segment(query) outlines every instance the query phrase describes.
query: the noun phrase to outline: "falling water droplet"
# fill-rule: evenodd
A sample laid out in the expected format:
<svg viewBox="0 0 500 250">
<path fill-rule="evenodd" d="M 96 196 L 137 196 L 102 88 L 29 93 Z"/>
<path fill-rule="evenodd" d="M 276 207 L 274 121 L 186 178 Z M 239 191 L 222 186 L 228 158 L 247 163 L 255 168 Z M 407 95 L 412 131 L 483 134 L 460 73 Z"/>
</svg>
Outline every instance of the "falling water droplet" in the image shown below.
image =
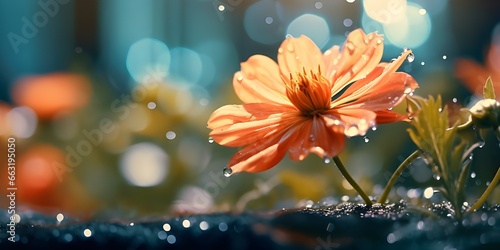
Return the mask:
<svg viewBox="0 0 500 250">
<path fill-rule="evenodd" d="M 331 161 L 330 157 L 326 156 L 325 157 L 324 155 L 323 160 L 325 164 L 329 164 Z"/>
<path fill-rule="evenodd" d="M 328 232 L 332 232 L 334 229 L 334 224 L 332 223 L 328 223 L 326 230 Z"/>
<path fill-rule="evenodd" d="M 453 98 L 452 101 L 453 103 L 457 103 L 458 99 L 457 101 L 457 98 Z"/>
<path fill-rule="evenodd" d="M 367 143 L 371 140 L 366 136 L 364 137 L 363 138 L 365 143 Z"/>
<path fill-rule="evenodd" d="M 475 178 L 476 177 L 476 173 L 474 172 L 472 172 L 470 176 L 471 178 Z"/>
<path fill-rule="evenodd" d="M 440 107 L 438 110 L 438 112 L 442 112 L 443 110 L 444 109 Z"/>
<path fill-rule="evenodd" d="M 224 176 L 226 177 L 230 177 L 232 173 L 232 169 L 228 168 L 224 168 L 223 171 Z"/>
<path fill-rule="evenodd" d="M 209 143 L 213 143 L 214 141 L 215 140 L 211 137 L 209 137 L 208 140 Z"/>
</svg>

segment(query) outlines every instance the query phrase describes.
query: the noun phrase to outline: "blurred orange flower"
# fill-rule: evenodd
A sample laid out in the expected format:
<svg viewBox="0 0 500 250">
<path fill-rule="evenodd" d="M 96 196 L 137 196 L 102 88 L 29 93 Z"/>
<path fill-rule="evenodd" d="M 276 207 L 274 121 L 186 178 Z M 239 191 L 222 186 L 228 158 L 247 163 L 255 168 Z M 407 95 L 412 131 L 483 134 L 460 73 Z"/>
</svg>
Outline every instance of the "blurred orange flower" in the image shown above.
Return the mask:
<svg viewBox="0 0 500 250">
<path fill-rule="evenodd" d="M 254 55 L 241 65 L 241 71 L 234 74 L 233 83 L 236 94 L 245 103 L 241 105 L 226 105 L 214 111 L 208 121 L 208 128 L 213 130 L 209 135 L 219 144 L 232 147 L 246 146 L 231 158 L 226 174 L 230 172 L 258 172 L 266 170 L 277 164 L 288 151 L 290 158 L 295 161 L 302 160 L 311 153 L 327 158 L 337 156 L 344 147 L 346 136 L 364 135 L 370 127 L 378 124 L 405 120 L 408 116 L 398 114 L 390 110 L 419 85 L 410 75 L 400 72 L 395 72 L 408 56 L 413 56 L 410 50 L 405 50 L 402 55 L 390 63 L 380 63 L 383 51 L 382 36 L 375 33 L 366 35 L 362 30 L 358 29 L 350 33 L 342 49 L 335 45 L 324 53 L 306 36 L 285 39 L 278 51 L 278 63 L 263 55 Z"/>
<path fill-rule="evenodd" d="M 21 79 L 15 84 L 12 93 L 13 99 L 16 104 L 29 107 L 35 111 L 40 118 L 50 118 L 63 111 L 71 112 L 86 105 L 90 96 L 90 85 L 87 79 L 83 76 L 70 73 L 51 73 L 51 74 L 36 76 L 28 76 Z"/>
<path fill-rule="evenodd" d="M 494 85 L 496 98 L 500 97 L 500 44 L 492 44 L 486 56 L 486 62 L 484 66 L 472 60 L 466 59 L 457 59 L 455 71 L 458 78 L 460 78 L 473 93 L 478 96 L 482 96 L 484 84 L 490 76 Z"/>
</svg>

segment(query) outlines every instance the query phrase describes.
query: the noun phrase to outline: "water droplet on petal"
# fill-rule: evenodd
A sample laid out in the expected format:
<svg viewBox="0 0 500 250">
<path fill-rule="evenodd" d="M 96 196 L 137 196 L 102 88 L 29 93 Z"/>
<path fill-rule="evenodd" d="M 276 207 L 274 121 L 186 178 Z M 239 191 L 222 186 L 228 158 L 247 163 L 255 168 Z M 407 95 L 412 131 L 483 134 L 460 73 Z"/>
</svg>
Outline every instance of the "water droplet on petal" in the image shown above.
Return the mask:
<svg viewBox="0 0 500 250">
<path fill-rule="evenodd" d="M 372 131 L 376 131 L 377 129 L 377 127 L 376 126 L 372 126 L 371 130 L 372 128 Z"/>
<path fill-rule="evenodd" d="M 314 142 L 315 141 L 315 137 L 312 133 L 309 137 L 309 141 Z"/>
<path fill-rule="evenodd" d="M 232 173 L 232 169 L 228 168 L 224 168 L 223 173 L 225 177 L 230 177 Z"/>
<path fill-rule="evenodd" d="M 405 87 L 404 94 L 409 94 L 413 92 L 412 88 L 408 87 L 406 89 Z"/>
<path fill-rule="evenodd" d="M 346 45 L 349 51 L 352 52 L 353 52 L 353 51 L 355 48 L 354 44 L 352 42 L 348 42 Z"/>
<path fill-rule="evenodd" d="M 329 164 L 331 161 L 330 157 L 326 156 L 325 157 L 324 155 L 323 160 L 325 164 Z"/>
<path fill-rule="evenodd" d="M 283 48 L 279 48 L 278 51 L 278 53 L 283 53 Z"/>
<path fill-rule="evenodd" d="M 414 61 L 415 57 L 413 53 L 410 53 L 407 57 L 407 61 L 410 63 Z"/>
<path fill-rule="evenodd" d="M 238 72 L 237 75 L 237 80 L 238 82 L 242 82 L 244 78 L 242 74 L 240 73 L 242 72 Z"/>
<path fill-rule="evenodd" d="M 345 132 L 344 132 L 346 136 L 350 137 L 358 135 L 359 131 L 357 126 L 355 125 L 350 126 Z"/>
<path fill-rule="evenodd" d="M 363 138 L 364 142 L 367 143 L 371 140 L 366 136 L 364 137 Z"/>
<path fill-rule="evenodd" d="M 392 63 L 396 61 L 398 59 L 392 58 L 390 61 L 390 63 Z"/>
<path fill-rule="evenodd" d="M 380 39 L 379 40 L 378 38 L 377 43 L 379 46 L 382 42 L 382 40 Z"/>
<path fill-rule="evenodd" d="M 293 44 L 289 43 L 287 46 L 287 50 L 290 52 L 294 52 L 294 48 Z"/>
<path fill-rule="evenodd" d="M 211 137 L 209 137 L 208 140 L 209 143 L 213 143 L 214 141 L 215 140 Z"/>
</svg>

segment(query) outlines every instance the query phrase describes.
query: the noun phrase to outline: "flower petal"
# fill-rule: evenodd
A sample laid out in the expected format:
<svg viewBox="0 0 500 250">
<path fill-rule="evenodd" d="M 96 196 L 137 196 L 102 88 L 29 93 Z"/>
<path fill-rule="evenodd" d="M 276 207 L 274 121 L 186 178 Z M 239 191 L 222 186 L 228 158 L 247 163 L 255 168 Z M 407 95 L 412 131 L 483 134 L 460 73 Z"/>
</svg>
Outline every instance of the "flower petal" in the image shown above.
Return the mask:
<svg viewBox="0 0 500 250">
<path fill-rule="evenodd" d="M 294 127 L 298 130 L 294 139 L 289 148 L 289 155 L 292 160 L 297 161 L 302 160 L 312 152 L 322 158 L 326 157 L 329 158 L 333 157 L 339 154 L 344 147 L 345 142 L 345 138 L 342 132 L 343 128 L 329 121 L 331 118 L 320 115 L 306 121 L 299 127 Z"/>
<path fill-rule="evenodd" d="M 364 78 L 354 83 L 338 98 L 331 105 L 339 106 L 344 104 L 349 105 L 353 105 L 372 100 L 377 95 L 382 92 L 381 98 L 384 94 L 387 100 L 389 96 L 392 99 L 399 95 L 392 96 L 399 90 L 402 92 L 392 106 L 398 105 L 404 95 L 403 93 L 408 94 L 418 87 L 418 85 L 412 77 L 405 73 L 401 73 L 393 74 L 395 72 L 411 52 L 411 50 L 407 50 L 391 63 L 381 63 L 368 75 Z M 380 108 L 372 107 L 371 110 L 377 110 Z M 388 105 L 390 102 L 386 100 Z"/>
<path fill-rule="evenodd" d="M 343 125 L 344 129 L 343 130 L 345 135 L 349 137 L 361 135 L 365 135 L 369 128 L 375 125 L 376 113 L 372 111 L 361 108 L 354 108 L 349 107 L 345 108 L 339 108 L 330 110 L 326 112 L 325 116 L 331 119 L 328 123 L 330 126 L 330 123 Z"/>
<path fill-rule="evenodd" d="M 289 146 L 290 137 L 286 135 L 293 135 L 283 130 L 264 140 L 257 141 L 244 148 L 235 154 L 230 160 L 228 166 L 232 171 L 232 173 L 245 172 L 259 172 L 264 171 L 273 167 L 281 161 L 285 155 Z"/>
<path fill-rule="evenodd" d="M 333 60 L 327 63 L 327 68 L 335 69 L 327 72 L 328 74 L 326 77 L 333 83 L 332 96 L 333 96 L 343 89 L 350 83 L 365 77 L 367 75 L 375 68 L 382 58 L 383 50 L 382 36 L 375 33 L 371 33 L 367 35 L 360 29 L 356 29 L 350 33 L 346 41 L 343 46 L 341 53 Z"/>
<path fill-rule="evenodd" d="M 295 110 L 288 107 L 268 104 L 257 104 L 231 105 L 227 105 L 220 108 L 213 113 L 209 119 L 208 126 L 213 131 L 209 134 L 218 144 L 233 147 L 243 146 L 268 137 L 273 135 L 278 131 L 284 130 L 294 122 L 299 113 Z"/>
<path fill-rule="evenodd" d="M 241 71 L 235 73 L 233 79 L 233 86 L 238 97 L 245 103 L 264 103 L 289 104 L 286 95 L 285 85 L 280 77 L 278 65 L 273 60 L 266 56 L 262 55 L 253 55 L 245 62 L 241 63 Z"/>
<path fill-rule="evenodd" d="M 414 91 L 418 86 L 414 78 L 406 73 L 400 72 L 396 72 L 389 75 L 386 80 L 380 81 L 375 80 L 376 84 L 368 84 L 356 90 L 352 95 L 357 96 L 357 92 L 363 92 L 363 95 L 354 101 L 344 105 L 351 107 L 362 108 L 374 111 L 390 109 L 399 104 L 406 96 Z M 355 89 L 358 87 L 354 84 L 350 87 Z M 371 86 L 368 90 L 365 86 Z"/>
<path fill-rule="evenodd" d="M 375 112 L 377 116 L 376 119 L 376 123 L 379 124 L 391 123 L 401 121 L 410 121 L 409 116 L 410 115 L 404 114 L 400 114 L 396 112 L 387 110 L 381 110 Z"/>
<path fill-rule="evenodd" d="M 281 45 L 279 49 L 277 58 L 282 78 L 287 80 L 290 78 L 290 74 L 294 75 L 304 71 L 308 72 L 312 70 L 315 71 L 319 68 L 324 69 L 323 60 L 323 54 L 313 41 L 304 35 L 303 35 L 298 38 L 287 38 Z"/>
</svg>

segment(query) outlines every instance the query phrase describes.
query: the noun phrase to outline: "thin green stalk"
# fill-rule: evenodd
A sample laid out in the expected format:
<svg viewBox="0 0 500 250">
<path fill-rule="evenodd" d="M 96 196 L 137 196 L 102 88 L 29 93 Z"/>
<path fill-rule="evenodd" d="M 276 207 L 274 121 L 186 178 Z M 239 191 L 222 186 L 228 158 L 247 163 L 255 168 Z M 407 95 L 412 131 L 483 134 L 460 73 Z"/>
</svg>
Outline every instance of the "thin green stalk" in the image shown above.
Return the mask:
<svg viewBox="0 0 500 250">
<path fill-rule="evenodd" d="M 365 202 L 367 206 L 371 206 L 373 204 L 372 202 L 366 194 L 355 181 L 349 173 L 343 164 L 338 156 L 334 156 L 333 159 L 340 172 L 341 172 L 344 177 L 354 189 L 355 189 Z"/>
<path fill-rule="evenodd" d="M 467 213 L 473 212 L 482 206 L 491 193 L 496 186 L 500 179 L 500 166 L 490 184 L 486 189 L 482 195 L 476 202 L 476 203 L 469 208 L 466 212 Z"/>
<path fill-rule="evenodd" d="M 396 170 L 391 177 L 378 201 L 378 203 L 385 203 L 386 200 L 392 188 L 396 182 L 398 178 L 402 173 L 415 159 L 419 157 L 422 153 L 420 150 L 416 150 L 409 156 L 404 160 Z"/>
</svg>

